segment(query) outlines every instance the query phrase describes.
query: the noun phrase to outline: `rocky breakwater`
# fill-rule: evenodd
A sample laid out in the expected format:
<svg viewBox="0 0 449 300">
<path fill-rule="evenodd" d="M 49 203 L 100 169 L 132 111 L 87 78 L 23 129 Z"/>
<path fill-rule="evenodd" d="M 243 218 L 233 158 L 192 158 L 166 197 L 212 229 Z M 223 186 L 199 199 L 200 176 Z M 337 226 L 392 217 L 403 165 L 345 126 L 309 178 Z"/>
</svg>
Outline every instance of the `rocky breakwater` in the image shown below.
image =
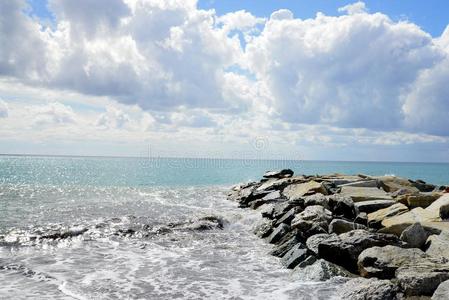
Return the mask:
<svg viewBox="0 0 449 300">
<path fill-rule="evenodd" d="M 428 184 L 421 180 L 415 181 L 392 176 L 343 175 L 339 174 L 315 176 L 295 176 L 291 170 L 267 172 L 260 181 L 236 185 L 228 195 L 228 199 L 238 202 L 241 208 L 258 210 L 261 214 L 260 223 L 255 226 L 255 234 L 272 244 L 271 254 L 279 258 L 286 268 L 293 269 L 292 275 L 301 280 L 324 281 L 338 276 L 344 278 L 339 294 L 342 299 L 449 299 L 448 289 L 449 283 L 449 211 L 449 195 L 447 187 Z"/>
</svg>

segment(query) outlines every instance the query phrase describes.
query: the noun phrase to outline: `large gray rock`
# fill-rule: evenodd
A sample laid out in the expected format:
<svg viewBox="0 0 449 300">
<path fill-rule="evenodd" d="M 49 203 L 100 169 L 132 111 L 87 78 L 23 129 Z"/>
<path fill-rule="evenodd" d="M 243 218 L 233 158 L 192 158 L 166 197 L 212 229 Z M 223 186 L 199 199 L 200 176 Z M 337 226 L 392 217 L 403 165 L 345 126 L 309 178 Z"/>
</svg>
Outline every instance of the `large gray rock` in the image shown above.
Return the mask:
<svg viewBox="0 0 449 300">
<path fill-rule="evenodd" d="M 257 187 L 256 191 L 263 191 L 282 190 L 287 186 L 294 183 L 304 182 L 304 177 L 298 176 L 294 176 L 296 177 L 277 179 L 269 179 L 261 184 L 261 185 Z"/>
<path fill-rule="evenodd" d="M 310 236 L 306 241 L 306 245 L 309 250 L 316 255 L 318 255 L 318 246 L 322 241 L 332 237 L 336 237 L 338 235 L 334 234 L 322 233 L 324 234 L 318 234 Z"/>
<path fill-rule="evenodd" d="M 309 206 L 319 205 L 322 206 L 327 209 L 330 210 L 328 197 L 320 193 L 318 193 L 313 195 L 307 196 L 304 197 L 304 204 L 306 207 Z"/>
<path fill-rule="evenodd" d="M 354 202 L 350 197 L 339 194 L 335 194 L 327 197 L 328 199 L 328 204 L 333 214 L 333 215 L 347 218 L 351 219 L 355 217 L 356 215 L 355 207 L 354 206 Z"/>
<path fill-rule="evenodd" d="M 303 244 L 299 243 L 294 246 L 282 257 L 282 261 L 283 265 L 290 269 L 292 269 L 302 262 L 309 256 L 307 248 Z"/>
<path fill-rule="evenodd" d="M 388 280 L 381 280 L 373 278 L 369 279 L 361 278 L 355 278 L 350 280 L 344 284 L 339 288 L 339 299 L 358 300 L 398 300 L 403 298 L 397 286 Z"/>
<path fill-rule="evenodd" d="M 275 228 L 271 234 L 267 237 L 268 242 L 273 244 L 276 243 L 282 239 L 290 230 L 290 226 L 286 224 L 281 224 Z"/>
<path fill-rule="evenodd" d="M 299 265 L 295 268 L 292 274 L 293 278 L 299 281 L 325 281 L 337 276 L 342 277 L 352 277 L 356 276 L 343 268 L 337 265 L 327 261 L 323 259 L 320 259 L 310 265 L 305 267 L 302 267 Z"/>
<path fill-rule="evenodd" d="M 308 206 L 301 212 L 296 215 L 292 222 L 292 228 L 296 228 L 302 232 L 307 232 L 314 227 L 318 227 L 322 228 L 326 233 L 328 229 L 328 225 L 332 219 L 332 213 L 328 210 L 321 206 L 316 205 L 314 206 Z"/>
<path fill-rule="evenodd" d="M 307 195 L 315 194 L 316 193 L 327 194 L 327 191 L 323 184 L 312 180 L 304 183 L 292 184 L 286 187 L 283 191 L 284 196 L 288 199 L 291 200 L 295 200 L 304 196 Z"/>
<path fill-rule="evenodd" d="M 437 215 L 442 219 L 448 219 L 449 217 L 449 193 L 445 194 L 439 198 L 429 206 L 425 209 L 430 212 L 431 212 L 435 215 Z"/>
<path fill-rule="evenodd" d="M 429 256 L 419 249 L 413 248 L 402 248 L 394 246 L 386 246 L 382 247 L 372 247 L 365 250 L 358 256 L 358 264 L 360 275 L 364 277 L 376 277 L 382 279 L 391 279 L 395 277 L 395 273 L 398 268 L 406 265 L 415 264 L 424 259 L 428 258 Z"/>
<path fill-rule="evenodd" d="M 267 219 L 262 219 L 255 227 L 253 232 L 254 232 L 255 235 L 261 238 L 265 238 L 269 236 L 273 231 L 273 222 Z"/>
<path fill-rule="evenodd" d="M 368 214 L 376 211 L 382 209 L 387 208 L 397 203 L 393 200 L 369 200 L 371 201 L 367 201 L 359 202 L 355 203 L 355 208 L 357 212 L 364 212 Z"/>
<path fill-rule="evenodd" d="M 404 229 L 409 226 L 417 222 L 421 223 L 426 222 L 437 222 L 441 221 L 440 215 L 433 212 L 419 207 L 410 211 L 393 217 L 387 218 L 382 221 L 382 226 L 387 227 L 398 225 L 407 226 L 402 229 Z"/>
<path fill-rule="evenodd" d="M 318 256 L 334 263 L 342 266 L 352 272 L 357 272 L 357 260 L 360 253 L 366 249 L 377 246 L 395 245 L 402 246 L 403 244 L 396 236 L 387 234 L 374 233 L 363 230 L 355 230 L 333 237 L 331 237 L 320 242 L 318 246 Z"/>
<path fill-rule="evenodd" d="M 429 262 L 428 260 L 424 260 L 415 265 L 402 267 L 398 268 L 396 272 L 396 279 L 399 285 L 404 292 L 406 296 L 432 296 L 435 291 L 441 283 L 449 279 L 449 265 L 447 264 Z"/>
<path fill-rule="evenodd" d="M 292 235 L 287 238 L 288 237 L 286 237 L 279 242 L 270 252 L 271 255 L 278 257 L 282 257 L 296 245 L 300 243 L 301 243 L 301 241 L 297 235 Z"/>
<path fill-rule="evenodd" d="M 416 248 L 420 248 L 425 244 L 428 237 L 428 232 L 422 227 L 420 223 L 416 223 L 406 228 L 402 233 L 400 237 L 401 240 L 405 242 L 410 246 Z"/>
<path fill-rule="evenodd" d="M 374 228 L 378 228 L 381 226 L 381 222 L 385 219 L 389 218 L 405 213 L 409 211 L 408 207 L 403 204 L 399 203 L 397 203 L 393 205 L 383 209 L 378 210 L 374 212 L 368 214 L 368 224 L 369 226 Z"/>
<path fill-rule="evenodd" d="M 376 188 L 372 188 L 345 186 L 347 187 L 342 187 L 340 194 L 343 195 L 351 197 L 351 198 L 354 202 L 358 202 L 374 200 L 393 200 L 391 196 L 387 194 L 384 190 Z"/>
<path fill-rule="evenodd" d="M 365 180 L 357 181 L 339 185 L 341 187 L 363 187 L 374 188 L 378 188 L 380 187 L 380 183 L 378 180 L 374 179 L 368 179 L 370 180 Z"/>
<path fill-rule="evenodd" d="M 426 243 L 427 248 L 426 253 L 429 255 L 436 257 L 442 257 L 449 261 L 449 233 L 445 232 L 443 232 L 439 235 L 430 235 L 427 240 Z"/>
<path fill-rule="evenodd" d="M 369 228 L 365 226 L 360 224 L 341 219 L 333 219 L 329 225 L 329 232 L 331 233 L 340 234 L 354 230 L 360 229 L 367 230 Z"/>
<path fill-rule="evenodd" d="M 407 193 L 411 194 L 419 192 L 418 188 L 414 186 L 413 182 L 407 179 L 402 178 L 394 176 L 383 176 L 379 177 L 375 177 L 379 180 L 382 187 L 386 192 L 391 192 L 391 193 L 395 192 L 399 190 L 405 190 L 408 192 Z"/>
<path fill-rule="evenodd" d="M 276 225 L 283 223 L 290 225 L 292 221 L 295 217 L 296 215 L 301 209 L 297 207 L 293 207 L 280 218 L 276 221 Z"/>
<path fill-rule="evenodd" d="M 440 284 L 437 289 L 434 293 L 431 299 L 432 300 L 448 300 L 449 298 L 449 280 L 447 280 Z"/>
</svg>

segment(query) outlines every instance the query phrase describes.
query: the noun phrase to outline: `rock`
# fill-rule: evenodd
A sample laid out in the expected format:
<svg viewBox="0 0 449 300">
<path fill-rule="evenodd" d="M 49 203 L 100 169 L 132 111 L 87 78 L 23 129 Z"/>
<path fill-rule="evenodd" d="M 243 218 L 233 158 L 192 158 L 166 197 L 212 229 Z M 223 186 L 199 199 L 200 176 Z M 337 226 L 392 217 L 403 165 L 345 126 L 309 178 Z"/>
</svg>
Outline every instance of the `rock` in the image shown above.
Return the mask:
<svg viewBox="0 0 449 300">
<path fill-rule="evenodd" d="M 368 225 L 371 227 L 375 228 L 379 228 L 381 225 L 381 223 L 384 219 L 393 217 L 394 216 L 402 214 L 409 211 L 409 210 L 404 204 L 398 203 L 383 209 L 378 210 L 374 212 L 368 214 Z"/>
<path fill-rule="evenodd" d="M 309 206 L 318 205 L 322 206 L 327 209 L 330 210 L 329 203 L 329 199 L 324 195 L 320 193 L 318 193 L 313 195 L 307 196 L 304 197 L 304 203 L 305 207 Z"/>
<path fill-rule="evenodd" d="M 407 193 L 411 194 L 419 192 L 419 189 L 415 187 L 413 183 L 410 180 L 394 176 L 382 176 L 380 177 L 375 177 L 379 180 L 382 187 L 386 192 L 388 192 L 392 193 L 397 191 L 398 190 L 405 190 L 408 192 Z"/>
<path fill-rule="evenodd" d="M 282 197 L 280 192 L 278 191 L 273 191 L 266 195 L 261 199 L 260 199 L 250 202 L 250 207 L 254 209 L 256 209 L 260 206 L 264 204 L 278 202 L 285 200 Z"/>
<path fill-rule="evenodd" d="M 277 219 L 276 225 L 283 223 L 290 225 L 292 221 L 295 217 L 295 215 L 301 210 L 296 207 L 295 207 L 286 212 L 278 221 Z"/>
<path fill-rule="evenodd" d="M 336 195 L 331 195 L 327 197 L 328 199 L 328 204 L 333 214 L 333 215 L 347 218 L 351 219 L 356 216 L 356 214 L 353 200 L 350 197 L 341 195 L 342 194 L 334 194 Z"/>
<path fill-rule="evenodd" d="M 441 196 L 438 194 L 424 194 L 420 193 L 420 194 L 409 195 L 406 199 L 407 203 L 407 206 L 411 208 L 420 207 L 425 208 L 429 206 L 439 198 Z"/>
<path fill-rule="evenodd" d="M 372 247 L 365 250 L 358 256 L 358 266 L 361 277 L 376 277 L 382 279 L 391 279 L 395 277 L 395 273 L 398 268 L 402 266 L 416 264 L 420 261 L 429 257 L 424 252 L 416 248 L 402 248 L 388 245 L 383 247 Z"/>
<path fill-rule="evenodd" d="M 406 228 L 402 233 L 400 237 L 401 240 L 405 242 L 409 245 L 414 248 L 420 248 L 425 244 L 428 237 L 428 234 L 421 225 L 420 223 L 416 223 Z"/>
<path fill-rule="evenodd" d="M 298 229 L 303 232 L 309 231 L 313 226 L 321 227 L 326 233 L 328 229 L 328 225 L 332 219 L 332 213 L 328 210 L 321 206 L 316 205 L 314 206 L 309 206 L 305 208 L 302 212 L 296 215 L 292 222 L 292 227 Z"/>
<path fill-rule="evenodd" d="M 306 259 L 300 262 L 295 268 L 304 268 L 313 264 L 317 261 L 317 258 L 315 256 L 311 255 L 309 255 Z"/>
<path fill-rule="evenodd" d="M 440 284 L 434 293 L 431 299 L 432 300 L 445 300 L 449 299 L 449 280 L 447 280 Z"/>
<path fill-rule="evenodd" d="M 261 238 L 265 238 L 269 236 L 273 231 L 273 222 L 269 220 L 265 219 L 263 219 L 255 228 L 253 232 L 254 232 L 255 235 Z"/>
<path fill-rule="evenodd" d="M 427 254 L 436 257 L 442 257 L 449 261 L 449 235 L 447 232 L 443 232 L 439 235 L 430 235 L 427 240 L 426 243 L 427 250 L 426 251 Z"/>
<path fill-rule="evenodd" d="M 294 173 L 291 169 L 282 169 L 284 170 L 276 171 L 270 171 L 266 172 L 263 176 L 265 178 L 281 178 L 292 177 Z"/>
<path fill-rule="evenodd" d="M 360 224 L 366 226 L 368 226 L 368 215 L 366 213 L 362 212 L 358 214 L 354 220 L 354 223 Z"/>
<path fill-rule="evenodd" d="M 437 215 L 442 219 L 448 219 L 449 217 L 449 194 L 444 194 L 444 195 L 440 197 L 429 206 L 425 209 L 430 212 L 435 216 Z"/>
<path fill-rule="evenodd" d="M 318 255 L 318 246 L 320 242 L 329 238 L 338 236 L 336 234 L 332 234 L 324 233 L 322 234 L 318 234 L 310 236 L 306 241 L 306 245 L 309 250 L 316 255 Z"/>
<path fill-rule="evenodd" d="M 375 188 L 371 188 L 357 187 L 345 186 L 347 187 L 342 187 L 340 194 L 342 195 L 349 196 L 354 202 L 358 202 L 374 200 L 393 200 L 393 198 L 384 191 L 381 189 Z"/>
<path fill-rule="evenodd" d="M 381 209 L 387 208 L 397 203 L 393 200 L 371 200 L 369 201 L 359 202 L 355 203 L 355 208 L 357 212 L 360 212 L 371 213 Z"/>
<path fill-rule="evenodd" d="M 384 227 L 389 227 L 395 225 L 402 224 L 406 224 L 410 225 L 419 222 L 421 223 L 426 222 L 436 222 L 441 221 L 440 217 L 431 211 L 419 207 L 413 209 L 410 211 L 396 216 L 384 219 L 381 223 Z"/>
<path fill-rule="evenodd" d="M 292 277 L 299 281 L 325 281 L 337 276 L 344 277 L 354 277 L 354 275 L 340 266 L 334 264 L 323 259 L 320 259 L 308 266 L 302 267 L 299 265 L 295 268 L 292 274 Z"/>
<path fill-rule="evenodd" d="M 279 219 L 286 213 L 293 208 L 296 208 L 298 211 L 302 209 L 303 205 L 303 199 L 301 198 L 293 201 L 289 201 L 275 204 L 273 208 L 272 218 L 277 220 Z"/>
<path fill-rule="evenodd" d="M 303 244 L 299 243 L 298 244 L 294 246 L 282 257 L 282 261 L 283 265 L 290 269 L 291 269 L 295 268 L 298 264 L 302 262 L 308 257 L 308 253 L 307 249 Z"/>
<path fill-rule="evenodd" d="M 278 242 L 278 241 L 282 239 L 282 237 L 290 231 L 290 226 L 286 224 L 280 224 L 280 225 L 276 227 L 267 239 L 269 243 L 273 244 Z"/>
<path fill-rule="evenodd" d="M 435 291 L 441 283 L 449 279 L 449 265 L 445 264 L 428 262 L 426 261 L 420 261 L 420 263 L 412 266 L 401 267 L 396 270 L 396 279 L 400 287 L 404 292 L 407 297 L 414 296 L 432 296 Z"/>
<path fill-rule="evenodd" d="M 339 265 L 344 267 L 352 272 L 357 272 L 357 262 L 359 254 L 366 249 L 377 246 L 395 245 L 399 246 L 403 245 L 397 237 L 393 235 L 369 232 L 364 230 L 355 230 L 333 237 L 328 238 L 320 242 L 318 246 L 318 256 Z"/>
<path fill-rule="evenodd" d="M 354 230 L 359 229 L 367 230 L 369 229 L 365 226 L 357 223 L 347 221 L 342 219 L 333 219 L 329 225 L 329 232 L 331 233 L 340 234 Z"/>
<path fill-rule="evenodd" d="M 413 186 L 415 186 L 421 192 L 430 192 L 434 191 L 437 187 L 435 185 L 429 184 L 428 184 L 422 180 L 419 180 L 419 179 L 415 181 L 412 181 Z"/>
<path fill-rule="evenodd" d="M 296 176 L 294 177 L 278 179 L 269 179 L 266 181 L 255 190 L 259 191 L 263 191 L 267 190 L 271 191 L 276 190 L 282 190 L 288 185 L 293 183 L 304 182 L 304 177 L 300 176 Z"/>
<path fill-rule="evenodd" d="M 283 193 L 286 198 L 290 200 L 295 200 L 302 197 L 306 195 L 310 195 L 316 193 L 327 194 L 327 191 L 321 183 L 312 180 L 308 182 L 304 183 L 293 184 L 288 186 L 284 189 Z"/>
<path fill-rule="evenodd" d="M 338 293 L 339 299 L 358 300 L 398 300 L 403 298 L 397 286 L 388 280 L 381 280 L 373 278 L 369 279 L 361 278 L 355 278 L 350 280 L 341 286 Z"/>
<path fill-rule="evenodd" d="M 420 222 L 425 231 L 429 234 L 427 235 L 435 234 L 439 234 L 443 231 L 449 231 L 449 223 L 447 222 Z M 405 229 L 411 225 L 415 223 L 411 223 L 407 222 L 408 223 L 401 223 L 380 229 L 378 232 L 381 233 L 393 234 L 399 237 Z"/>
<path fill-rule="evenodd" d="M 338 186 L 341 187 L 359 187 L 374 188 L 378 188 L 380 187 L 380 183 L 378 180 L 374 179 L 369 179 L 371 180 L 365 180 L 348 183 L 340 185 Z"/>
<path fill-rule="evenodd" d="M 282 243 L 280 243 L 271 250 L 269 254 L 278 257 L 282 257 L 296 245 L 301 242 L 301 241 L 297 235 L 294 235 L 287 239 Z"/>
</svg>

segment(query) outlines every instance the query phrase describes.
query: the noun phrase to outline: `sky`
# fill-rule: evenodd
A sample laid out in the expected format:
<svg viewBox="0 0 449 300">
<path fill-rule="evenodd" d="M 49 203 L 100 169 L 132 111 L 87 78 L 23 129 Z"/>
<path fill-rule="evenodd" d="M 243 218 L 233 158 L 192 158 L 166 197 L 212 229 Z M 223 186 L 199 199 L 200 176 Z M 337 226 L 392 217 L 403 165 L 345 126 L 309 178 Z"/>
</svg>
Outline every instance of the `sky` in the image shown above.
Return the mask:
<svg viewBox="0 0 449 300">
<path fill-rule="evenodd" d="M 158 0 L 11 0 L 0 2 L 0 153 L 115 156 L 160 156 L 336 160 L 449 162 L 449 5 L 443 0 L 420 1 L 400 0 L 364 1 L 314 1 Z"/>
</svg>

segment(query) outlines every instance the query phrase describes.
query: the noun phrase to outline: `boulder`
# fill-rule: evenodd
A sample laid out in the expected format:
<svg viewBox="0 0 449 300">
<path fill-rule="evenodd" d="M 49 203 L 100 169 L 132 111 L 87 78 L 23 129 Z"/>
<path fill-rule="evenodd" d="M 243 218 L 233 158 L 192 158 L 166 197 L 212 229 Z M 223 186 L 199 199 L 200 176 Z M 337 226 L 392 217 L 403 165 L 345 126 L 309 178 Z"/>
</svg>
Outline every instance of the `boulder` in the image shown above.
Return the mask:
<svg viewBox="0 0 449 300">
<path fill-rule="evenodd" d="M 426 253 L 431 256 L 438 257 L 442 257 L 449 261 L 449 235 L 447 232 L 443 232 L 439 235 L 430 235 L 427 240 L 426 242 L 426 246 L 427 248 Z"/>
<path fill-rule="evenodd" d="M 365 180 L 357 181 L 339 185 L 339 187 L 359 187 L 374 188 L 378 188 L 380 187 L 380 183 L 378 180 L 374 179 L 368 179 L 370 180 Z"/>
<path fill-rule="evenodd" d="M 434 293 L 431 299 L 432 300 L 445 300 L 449 299 L 449 280 L 447 280 L 440 284 Z"/>
<path fill-rule="evenodd" d="M 334 237 L 330 237 L 320 242 L 318 246 L 318 256 L 334 263 L 342 266 L 352 272 L 357 272 L 357 263 L 358 257 L 362 251 L 371 247 L 391 245 L 403 246 L 403 243 L 396 236 L 387 234 L 374 233 L 363 230 L 354 230 Z"/>
<path fill-rule="evenodd" d="M 295 200 L 302 197 L 306 195 L 310 195 L 316 193 L 327 194 L 327 191 L 323 185 L 324 184 L 311 180 L 313 181 L 306 182 L 304 183 L 292 184 L 288 186 L 284 189 L 283 193 L 286 198 L 290 200 Z"/>
<path fill-rule="evenodd" d="M 389 227 L 395 225 L 402 224 L 406 224 L 410 225 L 418 222 L 422 223 L 423 222 L 436 222 L 441 221 L 441 218 L 433 212 L 419 207 L 417 207 L 408 212 L 388 218 L 384 219 L 381 223 L 384 227 Z"/>
<path fill-rule="evenodd" d="M 307 232 L 308 231 L 315 226 L 322 228 L 326 233 L 328 229 L 328 225 L 332 219 L 332 213 L 328 210 L 321 206 L 317 205 L 313 206 L 309 206 L 305 208 L 302 212 L 296 215 L 292 222 L 292 227 L 298 229 L 303 232 Z"/>
<path fill-rule="evenodd" d="M 278 257 L 282 257 L 296 245 L 301 242 L 301 241 L 297 235 L 293 235 L 288 238 L 284 239 L 282 239 L 282 241 L 271 250 L 269 254 Z"/>
<path fill-rule="evenodd" d="M 310 236 L 306 241 L 306 245 L 309 250 L 316 255 L 318 255 L 318 246 L 321 241 L 325 240 L 332 237 L 336 237 L 338 235 L 334 234 L 322 233 L 324 234 L 318 234 Z"/>
<path fill-rule="evenodd" d="M 268 242 L 273 244 L 276 243 L 282 239 L 290 230 L 290 226 L 286 224 L 281 224 L 275 228 L 271 234 L 267 237 Z"/>
<path fill-rule="evenodd" d="M 255 235 L 261 238 L 265 238 L 269 236 L 273 231 L 273 222 L 269 220 L 265 219 L 263 219 L 255 228 L 253 232 L 254 232 Z"/>
<path fill-rule="evenodd" d="M 296 176 L 294 177 L 278 179 L 269 179 L 261 184 L 261 185 L 257 187 L 256 191 L 261 191 L 270 190 L 268 191 L 277 190 L 283 190 L 287 185 L 295 183 L 304 182 L 304 177 L 300 176 Z"/>
<path fill-rule="evenodd" d="M 338 293 L 339 299 L 358 300 L 398 300 L 403 298 L 401 294 L 398 287 L 388 280 L 381 280 L 373 278 L 369 279 L 361 278 L 355 278 L 348 281 L 340 287 Z"/>
<path fill-rule="evenodd" d="M 420 261 L 429 257 L 429 256 L 419 249 L 413 248 L 404 248 L 388 245 L 383 247 L 372 247 L 365 250 L 358 256 L 358 266 L 361 277 L 376 277 L 382 279 L 391 279 L 395 277 L 395 273 L 398 268 L 403 266 L 416 264 Z"/>
<path fill-rule="evenodd" d="M 416 223 L 406 228 L 402 233 L 400 237 L 401 240 L 405 242 L 410 246 L 414 248 L 420 248 L 425 244 L 428 237 L 428 231 L 427 233 L 423 227 L 422 227 L 420 223 Z"/>
<path fill-rule="evenodd" d="M 384 219 L 393 217 L 409 211 L 409 210 L 404 204 L 398 203 L 383 209 L 378 210 L 374 212 L 368 214 L 368 224 L 370 227 L 377 228 L 381 226 L 381 223 Z"/>
<path fill-rule="evenodd" d="M 353 201 L 350 197 L 341 195 L 342 194 L 335 194 L 333 195 L 327 196 L 328 202 L 330 209 L 335 216 L 345 217 L 351 219 L 356 216 L 356 214 Z"/>
<path fill-rule="evenodd" d="M 285 169 L 281 170 L 275 171 L 270 171 L 266 172 L 263 176 L 265 178 L 281 178 L 292 177 L 294 173 L 291 169 Z"/>
<path fill-rule="evenodd" d="M 444 194 L 440 197 L 429 206 L 425 209 L 430 212 L 434 215 L 438 215 L 441 219 L 448 219 L 449 217 L 449 194 Z"/>
<path fill-rule="evenodd" d="M 408 194 L 416 193 L 420 190 L 414 186 L 413 182 L 407 179 L 402 178 L 394 176 L 382 176 L 380 177 L 376 177 L 380 182 L 380 184 L 385 191 L 391 193 L 395 192 L 399 190 L 407 191 Z"/>
<path fill-rule="evenodd" d="M 384 190 L 376 188 L 364 187 L 359 187 L 345 186 L 347 187 L 342 187 L 340 194 L 345 196 L 349 196 L 354 202 L 358 202 L 374 200 L 393 200 L 393 198 L 384 191 Z"/>
<path fill-rule="evenodd" d="M 368 214 L 374 212 L 378 210 L 387 208 L 397 203 L 393 200 L 369 200 L 371 201 L 367 201 L 359 202 L 355 203 L 355 208 L 357 212 L 364 212 Z"/>
<path fill-rule="evenodd" d="M 300 208 L 294 207 L 293 207 L 280 218 L 276 221 L 276 225 L 283 223 L 290 225 L 295 216 L 300 210 Z"/>
<path fill-rule="evenodd" d="M 415 186 L 419 191 L 424 192 L 431 192 L 435 190 L 438 187 L 432 184 L 428 184 L 424 181 L 419 179 L 415 181 L 412 181 L 413 186 Z"/>
<path fill-rule="evenodd" d="M 359 229 L 368 230 L 368 227 L 365 226 L 360 224 L 341 219 L 333 219 L 329 225 L 329 232 L 331 233 L 340 234 L 354 230 Z"/>
<path fill-rule="evenodd" d="M 313 195 L 307 196 L 304 197 L 304 203 L 305 207 L 309 206 L 318 205 L 322 206 L 327 209 L 330 210 L 328 197 L 320 193 L 318 193 Z"/>
<path fill-rule="evenodd" d="M 303 206 L 303 200 L 301 197 L 300 199 L 293 201 L 289 201 L 277 203 L 274 205 L 272 213 L 270 217 L 277 220 L 279 219 L 286 213 L 293 208 L 295 208 L 299 211 Z"/>
<path fill-rule="evenodd" d="M 407 196 L 406 199 L 407 203 L 406 203 L 408 207 L 412 208 L 419 207 L 426 208 L 429 206 L 442 195 L 435 193 L 428 194 L 418 193 L 420 194 L 415 194 Z"/>
<path fill-rule="evenodd" d="M 327 261 L 323 259 L 319 259 L 312 264 L 308 266 L 303 267 L 299 265 L 295 268 L 292 274 L 293 278 L 299 281 L 311 281 L 315 282 L 320 281 L 325 281 L 337 276 L 342 277 L 354 277 L 354 274 L 337 265 Z"/>
<path fill-rule="evenodd" d="M 317 261 L 317 260 L 316 256 L 313 255 L 309 255 L 306 259 L 300 262 L 295 268 L 304 268 L 313 264 Z"/>
<path fill-rule="evenodd" d="M 360 224 L 366 226 L 368 226 L 368 215 L 366 213 L 362 212 L 362 213 L 357 214 L 356 218 L 354 219 L 354 223 Z"/>
<path fill-rule="evenodd" d="M 425 261 L 420 261 L 420 263 L 412 266 L 399 267 L 396 272 L 396 280 L 402 290 L 407 297 L 416 296 L 432 296 L 435 291 L 441 283 L 449 279 L 449 265 L 447 264 L 436 263 Z"/>
<path fill-rule="evenodd" d="M 282 258 L 282 264 L 288 268 L 288 269 L 292 269 L 296 267 L 299 263 L 303 262 L 308 256 L 308 251 L 304 244 L 298 243 L 289 250 Z"/>
<path fill-rule="evenodd" d="M 449 231 L 449 223 L 447 222 L 420 222 L 420 223 L 424 229 L 428 234 L 429 235 L 435 234 L 439 234 L 443 231 Z M 395 224 L 391 226 L 380 229 L 378 232 L 381 233 L 393 234 L 399 237 L 406 228 L 414 224 L 415 223 L 408 222 L 404 223 L 401 223 Z"/>
<path fill-rule="evenodd" d="M 252 209 L 256 209 L 261 206 L 265 204 L 279 202 L 285 201 L 285 200 L 281 195 L 279 191 L 273 191 L 263 197 L 263 198 L 252 201 L 248 203 Z"/>
</svg>

